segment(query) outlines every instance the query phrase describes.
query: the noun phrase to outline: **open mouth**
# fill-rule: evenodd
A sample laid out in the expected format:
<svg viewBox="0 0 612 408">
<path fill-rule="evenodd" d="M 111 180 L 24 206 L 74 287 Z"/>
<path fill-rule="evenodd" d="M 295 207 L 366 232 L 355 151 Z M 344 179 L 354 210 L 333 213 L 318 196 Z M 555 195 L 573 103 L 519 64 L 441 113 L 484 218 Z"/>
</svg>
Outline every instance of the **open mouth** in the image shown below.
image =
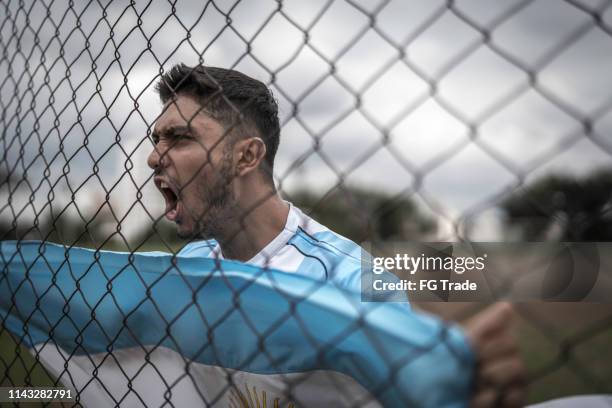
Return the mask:
<svg viewBox="0 0 612 408">
<path fill-rule="evenodd" d="M 171 221 L 176 221 L 179 214 L 179 210 L 180 200 L 179 200 L 176 188 L 168 183 L 160 179 L 156 179 L 155 182 L 156 185 L 164 197 L 166 203 L 165 214 L 166 218 Z"/>
</svg>

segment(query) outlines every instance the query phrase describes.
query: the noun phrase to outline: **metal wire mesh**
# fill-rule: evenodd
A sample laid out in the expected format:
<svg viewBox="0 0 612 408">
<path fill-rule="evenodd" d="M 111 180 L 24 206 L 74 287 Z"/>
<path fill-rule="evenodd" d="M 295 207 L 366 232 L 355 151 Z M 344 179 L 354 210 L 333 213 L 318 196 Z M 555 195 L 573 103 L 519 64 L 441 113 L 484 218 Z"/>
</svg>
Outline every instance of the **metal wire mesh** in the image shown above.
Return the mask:
<svg viewBox="0 0 612 408">
<path fill-rule="evenodd" d="M 269 2 L 213 1 L 202 3 L 113 1 L 63 2 L 38 0 L 33 2 L 0 1 L 0 100 L 2 136 L 0 231 L 3 239 L 39 239 L 77 246 L 133 252 L 154 249 L 174 252 L 186 243 L 176 238 L 152 192 L 153 177 L 145 164 L 153 128 L 161 109 L 152 87 L 174 63 L 216 65 L 239 70 L 264 81 L 278 98 L 281 120 L 281 143 L 273 175 L 279 192 L 329 226 L 356 241 L 397 239 L 446 240 L 537 240 L 608 241 L 612 238 L 609 164 L 612 153 L 612 89 L 608 74 L 612 61 L 612 3 L 608 1 L 508 2 L 460 1 L 417 2 L 328 0 L 304 4 L 288 1 Z M 610 355 L 611 313 L 607 305 L 535 305 L 519 306 L 521 340 L 530 371 L 533 401 L 574 393 L 611 391 L 609 364 L 588 350 Z M 35 361 L 2 329 L 1 384 L 53 384 Z M 422 306 L 454 319 L 466 317 L 480 307 L 428 304 Z M 293 319 L 310 336 L 295 313 L 287 313 L 277 324 Z M 165 386 L 170 391 L 188 372 Z M 562 383 L 566 392 L 550 391 Z M 594 197 L 588 204 L 575 197 Z M 124 372 L 126 382 L 138 376 Z M 313 340 L 313 347 L 331 347 Z M 122 396 L 110 396 L 120 406 Z M 120 368 L 122 361 L 108 353 Z"/>
</svg>

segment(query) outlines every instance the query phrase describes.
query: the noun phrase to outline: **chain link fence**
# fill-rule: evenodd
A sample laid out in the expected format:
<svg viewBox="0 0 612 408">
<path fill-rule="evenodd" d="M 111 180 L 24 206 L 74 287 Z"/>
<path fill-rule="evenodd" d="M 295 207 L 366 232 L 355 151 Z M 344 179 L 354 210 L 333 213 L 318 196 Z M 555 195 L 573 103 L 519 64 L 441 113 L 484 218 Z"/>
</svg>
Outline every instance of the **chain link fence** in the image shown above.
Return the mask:
<svg viewBox="0 0 612 408">
<path fill-rule="evenodd" d="M 527 1 L 348 1 L 186 1 L 0 1 L 0 101 L 3 154 L 0 169 L 0 233 L 3 240 L 42 240 L 77 247 L 134 252 L 158 250 L 174 254 L 188 242 L 177 237 L 174 226 L 164 219 L 164 209 L 147 162 L 154 128 L 162 109 L 153 87 L 175 63 L 231 68 L 263 81 L 278 99 L 282 138 L 272 174 L 279 193 L 323 224 L 357 242 L 397 240 L 444 241 L 612 241 L 612 78 L 612 2 L 604 0 Z M 516 304 L 521 348 L 529 373 L 531 403 L 566 395 L 612 392 L 612 308 L 607 304 Z M 13 338 L 3 324 L 0 330 L 0 385 L 57 385 L 57 381 L 25 347 L 24 338 Z M 483 305 L 455 303 L 425 303 L 416 305 L 451 320 L 465 319 Z M 239 393 L 232 395 L 234 406 L 260 406 Z M 287 315 L 302 329 L 299 316 Z M 258 353 L 268 356 L 270 351 L 261 346 Z"/>
</svg>

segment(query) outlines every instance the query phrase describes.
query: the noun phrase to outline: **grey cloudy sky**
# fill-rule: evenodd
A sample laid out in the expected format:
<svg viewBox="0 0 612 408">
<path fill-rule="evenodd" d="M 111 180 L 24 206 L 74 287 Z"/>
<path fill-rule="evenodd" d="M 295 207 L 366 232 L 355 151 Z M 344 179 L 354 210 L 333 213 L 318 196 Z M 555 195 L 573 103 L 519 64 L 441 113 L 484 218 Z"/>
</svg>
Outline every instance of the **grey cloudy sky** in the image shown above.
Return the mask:
<svg viewBox="0 0 612 408">
<path fill-rule="evenodd" d="M 71 11 L 65 1 L 55 1 L 48 9 L 41 0 L 20 8 L 16 1 L 0 11 L 0 47 L 5 55 L 0 62 L 4 164 L 26 175 L 36 190 L 38 212 L 52 189 L 55 193 L 54 204 L 60 207 L 70 200 L 70 190 L 78 189 L 75 200 L 85 208 L 104 196 L 103 183 L 120 218 L 128 214 L 123 231 L 135 231 L 147 216 L 143 206 L 156 216 L 162 213 L 163 202 L 147 179 L 151 174 L 144 161 L 151 146 L 143 137 L 161 109 L 152 87 L 161 67 L 167 69 L 177 62 L 233 67 L 270 84 L 279 101 L 284 128 L 275 173 L 284 190 L 293 191 L 305 188 L 324 192 L 338 182 L 337 172 L 345 173 L 345 182 L 365 188 L 394 193 L 412 190 L 416 174 L 425 174 L 417 201 L 451 221 L 516 185 L 518 171 L 528 172 L 528 180 L 554 171 L 580 175 L 612 163 L 612 35 L 612 2 L 604 0 L 556 0 L 518 1 L 458 0 L 450 11 L 442 1 L 310 1 L 286 0 L 280 8 L 276 1 L 178 1 L 174 10 L 168 1 L 154 0 L 150 2 L 77 2 Z M 494 239 L 494 215 L 484 212 L 480 236 Z M 582 122 L 592 120 L 594 132 L 585 137 Z M 130 209 L 141 186 L 144 194 L 141 205 Z M 479 28 L 490 33 L 490 43 L 486 44 Z M 535 87 L 528 82 L 531 71 L 536 74 Z M 590 12 L 603 16 L 599 27 Z M 314 137 L 318 138 L 318 152 L 314 152 Z"/>
</svg>

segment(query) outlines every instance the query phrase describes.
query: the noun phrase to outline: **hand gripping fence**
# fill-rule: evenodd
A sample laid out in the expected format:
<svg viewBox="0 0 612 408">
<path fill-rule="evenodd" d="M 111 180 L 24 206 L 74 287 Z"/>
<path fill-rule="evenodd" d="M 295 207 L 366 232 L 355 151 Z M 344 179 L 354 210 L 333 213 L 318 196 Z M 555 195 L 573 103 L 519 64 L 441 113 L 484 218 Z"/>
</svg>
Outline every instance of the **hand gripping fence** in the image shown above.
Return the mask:
<svg viewBox="0 0 612 408">
<path fill-rule="evenodd" d="M 459 329 L 416 311 L 424 308 L 455 322 L 471 316 L 484 305 L 452 303 L 365 303 L 330 277 L 361 254 L 343 247 L 338 265 L 321 260 L 293 241 L 293 251 L 324 274 L 322 281 L 284 273 L 270 261 L 252 265 L 221 259 L 211 251 L 204 259 L 176 254 L 199 239 L 177 237 L 176 227 L 167 221 L 155 178 L 184 143 L 159 134 L 155 127 L 173 109 L 187 126 L 196 125 L 198 114 L 180 103 L 172 85 L 164 110 L 154 87 L 177 64 L 234 69 L 261 81 L 272 91 L 279 108 L 280 143 L 271 175 L 279 194 L 319 222 L 358 243 L 401 241 L 531 241 L 606 242 L 612 240 L 612 2 L 606 0 L 510 1 L 259 1 L 0 1 L 0 7 L 0 111 L 2 158 L 0 165 L 0 387 L 67 387 L 74 392 L 72 400 L 41 402 L 46 406 L 225 406 L 237 407 L 348 406 L 438 406 L 469 401 L 474 359 Z M 612 393 L 612 308 L 606 304 L 517 303 L 519 345 L 528 370 L 529 403 L 576 394 Z M 219 142 L 197 146 L 201 164 L 182 161 L 195 174 L 228 174 L 208 161 L 225 155 L 224 142 L 251 125 L 248 112 L 262 100 L 245 97 L 238 104 L 210 71 L 202 69 L 212 93 L 198 106 L 220 122 L 229 121 Z M 174 200 L 198 182 L 209 197 L 228 192 L 223 184 L 205 183 L 193 175 L 174 191 Z M 183 214 L 208 224 L 215 216 L 185 202 Z M 306 228 L 301 232 L 310 245 L 325 246 L 324 239 Z M 269 197 L 265 197 L 243 213 L 245 218 Z M 241 229 L 227 239 L 240 239 Z"/>
</svg>

